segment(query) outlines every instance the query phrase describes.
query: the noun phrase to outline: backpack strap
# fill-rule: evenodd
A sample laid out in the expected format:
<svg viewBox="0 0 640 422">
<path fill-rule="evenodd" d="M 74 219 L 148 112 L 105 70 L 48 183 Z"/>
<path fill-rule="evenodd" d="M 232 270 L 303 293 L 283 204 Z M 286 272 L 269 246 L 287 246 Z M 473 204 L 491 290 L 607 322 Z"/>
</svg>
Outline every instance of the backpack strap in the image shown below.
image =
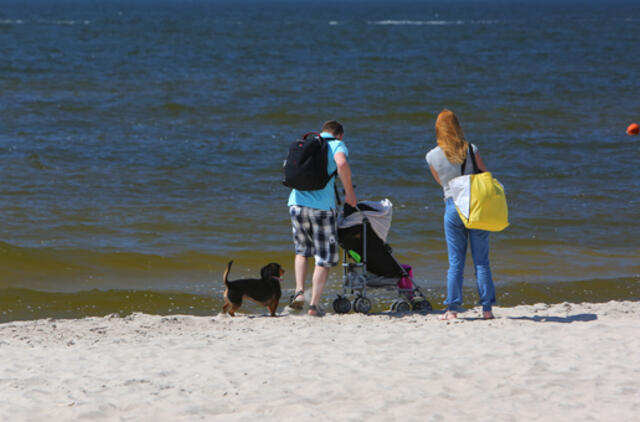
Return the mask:
<svg viewBox="0 0 640 422">
<path fill-rule="evenodd" d="M 306 139 L 308 135 L 313 135 L 317 138 L 324 141 L 330 141 L 338 139 L 334 137 L 330 137 L 326 138 L 322 137 L 320 133 L 316 132 L 307 132 L 309 133 L 305 133 L 302 137 L 302 139 Z"/>
<path fill-rule="evenodd" d="M 303 138 L 304 139 L 309 135 L 314 135 L 321 140 L 326 142 L 335 140 L 338 138 L 332 137 L 328 137 L 326 138 L 321 136 L 321 134 L 316 132 L 309 132 L 304 135 Z M 338 190 L 336 185 L 334 182 L 334 192 L 337 206 L 340 206 L 342 204 Z M 329 181 L 332 178 L 337 176 L 337 168 L 329 177 Z"/>
<path fill-rule="evenodd" d="M 322 137 L 320 133 L 315 132 L 311 132 L 304 135 L 303 139 L 306 138 L 307 135 L 313 134 L 323 141 L 327 142 L 335 140 L 337 140 L 337 138 L 333 137 L 328 137 L 326 138 Z M 329 180 L 337 175 L 337 169 L 329 176 Z M 336 191 L 336 196 L 337 194 L 337 189 Z"/>
<path fill-rule="evenodd" d="M 334 182 L 334 191 L 336 202 L 336 204 L 339 208 L 342 204 L 342 203 L 338 190 L 337 186 Z"/>
</svg>

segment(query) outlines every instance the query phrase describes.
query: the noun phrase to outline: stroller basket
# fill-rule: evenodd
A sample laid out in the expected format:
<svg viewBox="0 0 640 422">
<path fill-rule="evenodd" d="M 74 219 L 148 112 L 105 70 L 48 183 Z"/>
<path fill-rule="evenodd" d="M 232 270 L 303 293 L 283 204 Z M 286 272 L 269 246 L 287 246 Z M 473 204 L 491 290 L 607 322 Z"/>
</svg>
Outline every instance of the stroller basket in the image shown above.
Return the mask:
<svg viewBox="0 0 640 422">
<path fill-rule="evenodd" d="M 391 254 L 392 251 L 390 246 L 382 241 L 373 230 L 369 224 L 366 224 L 366 256 L 364 256 L 363 225 L 359 225 L 338 230 L 339 245 L 348 252 L 353 251 L 365 261 L 367 271 L 379 276 L 387 278 L 401 278 L 407 274 L 402 267 Z"/>
</svg>

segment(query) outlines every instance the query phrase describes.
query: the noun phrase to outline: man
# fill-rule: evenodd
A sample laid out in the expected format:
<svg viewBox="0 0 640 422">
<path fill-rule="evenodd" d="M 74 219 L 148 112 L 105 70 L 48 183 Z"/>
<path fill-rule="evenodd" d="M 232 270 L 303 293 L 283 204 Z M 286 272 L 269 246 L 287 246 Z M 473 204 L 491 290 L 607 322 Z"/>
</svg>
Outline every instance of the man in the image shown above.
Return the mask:
<svg viewBox="0 0 640 422">
<path fill-rule="evenodd" d="M 329 273 L 330 268 L 336 265 L 339 261 L 337 238 L 337 216 L 335 195 L 334 191 L 335 177 L 332 178 L 323 189 L 311 191 L 301 191 L 293 189 L 290 195 L 288 203 L 293 229 L 293 236 L 295 248 L 295 270 L 296 290 L 291 299 L 290 306 L 301 310 L 304 303 L 304 285 L 307 273 L 307 259 L 312 256 L 315 258 L 315 266 L 312 278 L 312 292 L 308 314 L 314 316 L 322 316 L 324 313 L 319 304 Z M 356 197 L 352 184 L 350 167 L 347 161 L 348 151 L 342 140 L 344 133 L 343 126 L 337 121 L 331 120 L 324 123 L 321 132 L 321 136 L 328 140 L 328 174 L 333 174 L 336 169 L 345 191 L 345 202 L 355 207 L 356 203 Z"/>
</svg>

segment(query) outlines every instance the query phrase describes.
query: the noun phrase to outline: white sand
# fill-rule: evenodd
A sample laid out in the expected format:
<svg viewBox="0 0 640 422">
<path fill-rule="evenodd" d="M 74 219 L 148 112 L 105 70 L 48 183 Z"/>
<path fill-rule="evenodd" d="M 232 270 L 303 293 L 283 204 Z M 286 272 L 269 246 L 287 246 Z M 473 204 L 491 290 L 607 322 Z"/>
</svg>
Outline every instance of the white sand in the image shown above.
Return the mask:
<svg viewBox="0 0 640 422">
<path fill-rule="evenodd" d="M 328 315 L 321 319 L 295 315 L 272 318 L 264 316 L 166 317 L 138 314 L 123 318 L 113 316 L 75 320 L 46 320 L 0 324 L 0 421 L 132 420 L 149 421 L 215 420 L 240 421 L 616 421 L 640 420 L 640 302 L 612 302 L 604 304 L 571 304 L 523 306 L 495 309 L 496 321 L 478 321 L 479 309 L 461 315 L 466 318 L 450 322 L 438 321 L 438 315 Z"/>
</svg>

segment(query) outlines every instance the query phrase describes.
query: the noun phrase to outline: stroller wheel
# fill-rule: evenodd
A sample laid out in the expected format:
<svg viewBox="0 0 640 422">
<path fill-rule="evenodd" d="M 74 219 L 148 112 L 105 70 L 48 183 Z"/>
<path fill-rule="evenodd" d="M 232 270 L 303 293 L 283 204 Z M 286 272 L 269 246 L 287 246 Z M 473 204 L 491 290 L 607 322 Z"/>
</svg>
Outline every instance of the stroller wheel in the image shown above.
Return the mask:
<svg viewBox="0 0 640 422">
<path fill-rule="evenodd" d="M 343 314 L 348 313 L 351 309 L 351 304 L 350 302 L 347 298 L 340 296 L 334 300 L 332 305 L 335 312 L 339 314 Z"/>
<path fill-rule="evenodd" d="M 432 310 L 432 306 L 428 300 L 427 301 L 424 297 L 416 296 L 418 297 L 414 297 L 411 301 L 413 306 L 414 311 L 422 311 L 429 312 Z"/>
<path fill-rule="evenodd" d="M 403 299 L 398 299 L 393 302 L 393 303 L 391 307 L 391 311 L 394 312 L 400 312 L 402 313 L 411 311 L 412 305 L 407 301 Z"/>
<path fill-rule="evenodd" d="M 361 313 L 366 314 L 371 310 L 372 305 L 370 301 L 366 297 L 358 296 L 354 301 L 353 305 L 354 311 Z"/>
</svg>

